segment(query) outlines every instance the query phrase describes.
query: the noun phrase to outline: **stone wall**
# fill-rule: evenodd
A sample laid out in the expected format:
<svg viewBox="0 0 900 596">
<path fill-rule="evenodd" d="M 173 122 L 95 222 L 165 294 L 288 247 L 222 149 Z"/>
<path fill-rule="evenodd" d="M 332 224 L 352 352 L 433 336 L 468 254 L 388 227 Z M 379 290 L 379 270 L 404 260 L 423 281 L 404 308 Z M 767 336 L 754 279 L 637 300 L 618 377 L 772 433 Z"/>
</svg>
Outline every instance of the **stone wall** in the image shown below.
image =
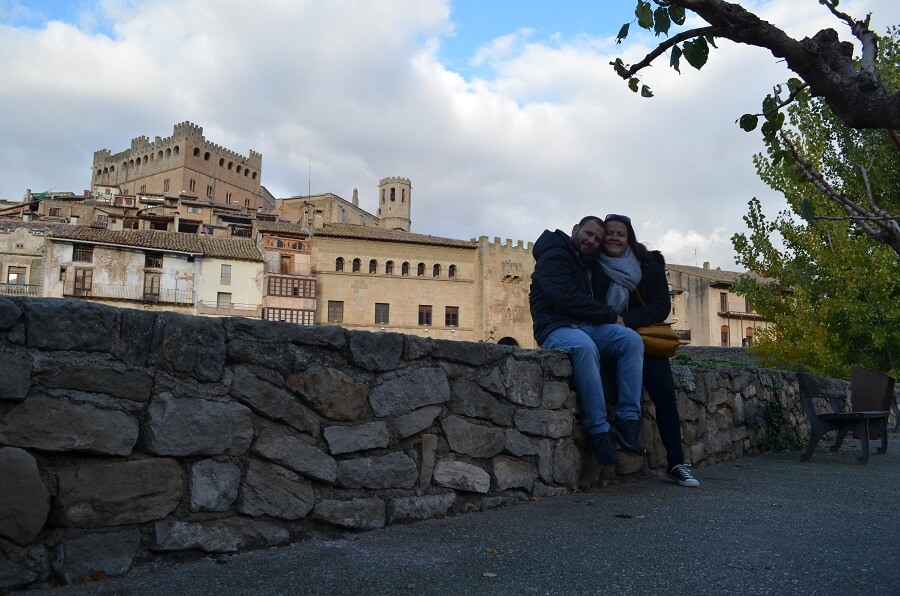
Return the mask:
<svg viewBox="0 0 900 596">
<path fill-rule="evenodd" d="M 124 574 L 131 566 L 173 553 L 221 553 L 282 544 L 305 538 L 494 508 L 619 478 L 643 476 L 665 464 L 650 405 L 645 396 L 643 435 L 651 453 L 646 459 L 624 455 L 616 468 L 601 469 L 583 449 L 569 360 L 563 352 L 517 349 L 497 344 L 445 341 L 388 333 L 370 333 L 329 326 L 304 327 L 260 320 L 204 318 L 170 313 L 118 309 L 83 301 L 0 297 L 0 564 L 0 589 L 77 581 L 97 573 Z M 756 449 L 755 420 L 764 400 L 784 399 L 794 423 L 800 420 L 791 373 L 733 368 L 712 370 L 675 367 L 687 458 L 695 465 L 737 458 Z"/>
</svg>

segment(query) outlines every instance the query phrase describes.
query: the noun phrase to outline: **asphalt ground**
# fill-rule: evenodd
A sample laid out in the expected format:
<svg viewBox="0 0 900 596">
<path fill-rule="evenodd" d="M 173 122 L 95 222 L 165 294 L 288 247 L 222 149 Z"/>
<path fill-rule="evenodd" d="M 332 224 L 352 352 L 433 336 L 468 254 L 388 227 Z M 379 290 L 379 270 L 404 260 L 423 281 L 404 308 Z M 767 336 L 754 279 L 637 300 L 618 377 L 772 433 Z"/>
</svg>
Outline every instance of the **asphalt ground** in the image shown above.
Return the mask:
<svg viewBox="0 0 900 596">
<path fill-rule="evenodd" d="M 500 509 L 393 527 L 332 540 L 306 540 L 285 547 L 176 564 L 139 567 L 127 576 L 89 584 L 28 592 L 51 594 L 195 595 L 222 594 L 731 594 L 900 595 L 900 440 L 891 434 L 888 455 L 872 455 L 867 466 L 857 464 L 858 442 L 849 440 L 836 455 L 820 448 L 810 462 L 800 463 L 798 453 L 769 454 L 693 469 L 701 488 L 682 488 L 658 476 Z"/>
</svg>

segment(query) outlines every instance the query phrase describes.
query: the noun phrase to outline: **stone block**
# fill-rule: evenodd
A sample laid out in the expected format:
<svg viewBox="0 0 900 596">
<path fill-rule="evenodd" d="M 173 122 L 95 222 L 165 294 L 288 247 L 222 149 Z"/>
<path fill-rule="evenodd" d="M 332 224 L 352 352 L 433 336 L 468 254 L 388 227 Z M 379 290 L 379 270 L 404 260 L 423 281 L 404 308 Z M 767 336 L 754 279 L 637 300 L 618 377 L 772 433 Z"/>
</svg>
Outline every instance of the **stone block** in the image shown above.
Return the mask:
<svg viewBox="0 0 900 596">
<path fill-rule="evenodd" d="M 513 488 L 521 488 L 529 492 L 533 489 L 534 481 L 537 474 L 533 467 L 529 462 L 505 456 L 498 456 L 492 459 L 493 483 L 493 490 L 500 491 L 504 491 Z"/>
<path fill-rule="evenodd" d="M 206 511 L 224 512 L 228 510 L 234 502 L 237 496 L 241 477 L 241 470 L 236 464 L 226 461 L 222 462 L 208 459 L 194 463 L 190 468 L 189 495 L 189 508 L 191 512 Z"/>
<path fill-rule="evenodd" d="M 119 342 L 123 361 L 128 364 L 140 366 L 155 365 L 156 361 L 156 353 L 161 337 L 162 326 L 157 327 L 157 321 L 162 321 L 157 312 L 125 309 L 120 312 Z"/>
<path fill-rule="evenodd" d="M 450 386 L 445 372 L 440 368 L 419 368 L 408 374 L 387 381 L 375 387 L 369 394 L 369 400 L 376 415 L 382 417 L 403 414 L 428 405 L 444 403 L 450 400 Z"/>
<path fill-rule="evenodd" d="M 404 345 L 404 335 L 396 333 L 374 333 L 362 331 L 351 331 L 350 335 L 350 350 L 352 361 L 363 369 L 375 372 L 384 372 L 396 369 L 400 362 Z"/>
<path fill-rule="evenodd" d="M 337 463 L 335 459 L 323 451 L 288 432 L 287 428 L 272 424 L 267 424 L 261 428 L 257 437 L 251 447 L 251 453 L 311 478 L 317 480 L 328 483 L 333 483 L 337 475 Z"/>
<path fill-rule="evenodd" d="M 3 488 L 0 492 L 0 536 L 4 537 L 24 546 L 33 542 L 46 523 L 50 507 L 50 493 L 41 479 L 36 461 L 33 456 L 24 450 L 13 447 L 2 447 L 0 451 L 0 476 Z"/>
<path fill-rule="evenodd" d="M 562 382 L 548 382 L 543 385 L 541 400 L 541 408 L 549 410 L 555 410 L 561 408 L 571 398 L 573 393 L 568 383 Z"/>
<path fill-rule="evenodd" d="M 143 450 L 152 454 L 174 456 L 205 455 L 240 455 L 246 452 L 253 438 L 252 414 L 248 408 L 238 403 L 196 399 L 174 398 L 170 393 L 163 393 L 148 406 L 146 417 L 140 431 L 140 439 Z"/>
<path fill-rule="evenodd" d="M 74 390 L 102 394 L 138 402 L 145 402 L 149 399 L 154 379 L 145 371 L 137 369 L 128 369 L 122 370 L 118 367 L 99 365 L 82 362 L 71 362 L 63 360 L 41 363 L 40 370 L 35 379 L 42 387 Z"/>
<path fill-rule="evenodd" d="M 412 488 L 418 479 L 418 470 L 414 461 L 403 453 L 396 452 L 382 456 L 367 458 L 361 458 L 339 461 L 336 484 L 349 488 L 369 488 L 376 489 L 399 488 Z"/>
<path fill-rule="evenodd" d="M 226 358 L 229 363 L 249 364 L 256 365 L 276 371 L 284 376 L 290 373 L 294 364 L 295 357 L 294 352 L 296 348 L 284 342 L 263 342 L 251 341 L 240 338 L 228 340 Z"/>
<path fill-rule="evenodd" d="M 505 429 L 506 440 L 504 448 L 506 452 L 518 457 L 532 455 L 536 455 L 539 449 L 537 441 L 524 435 L 520 432 L 514 429 Z"/>
<path fill-rule="evenodd" d="M 17 305 L 6 297 L 0 296 L 0 330 L 5 330 L 11 328 L 19 321 L 22 314 L 22 309 Z"/>
<path fill-rule="evenodd" d="M 21 447 L 40 449 L 48 451 L 74 451 L 112 455 L 130 455 L 138 437 L 138 418 L 120 411 L 103 409 L 87 404 L 76 404 L 63 397 L 56 398 L 43 395 L 35 395 L 14 407 L 0 423 L 0 443 Z"/>
<path fill-rule="evenodd" d="M 553 378 L 569 379 L 573 373 L 570 357 L 564 350 L 554 350 L 552 351 L 546 351 L 547 355 L 544 360 L 544 366 Z"/>
<path fill-rule="evenodd" d="M 502 402 L 470 380 L 455 378 L 451 384 L 451 398 L 449 404 L 450 410 L 457 414 L 491 421 L 500 426 L 511 426 L 513 407 Z"/>
<path fill-rule="evenodd" d="M 360 498 L 347 501 L 337 500 L 322 500 L 317 503 L 311 515 L 312 518 L 338 527 L 356 530 L 370 530 L 382 528 L 385 524 L 385 503 L 381 498 Z"/>
<path fill-rule="evenodd" d="M 47 550 L 41 545 L 37 545 L 26 548 L 17 547 L 9 543 L 5 543 L 0 555 L 0 590 L 6 591 L 27 586 L 45 575 L 49 566 L 47 559 Z"/>
<path fill-rule="evenodd" d="M 57 471 L 58 492 L 52 503 L 50 519 L 55 525 L 86 527 L 111 526 L 145 522 L 163 518 L 177 507 L 183 496 L 182 470 L 174 459 L 157 458 L 113 463 L 82 463 L 64 467 Z"/>
<path fill-rule="evenodd" d="M 303 432 L 307 432 L 316 437 L 319 433 L 319 422 L 305 406 L 289 392 L 264 381 L 260 379 L 244 366 L 235 366 L 230 394 L 253 410 L 270 419 L 283 422 Z"/>
<path fill-rule="evenodd" d="M 553 471 L 552 476 L 554 481 L 571 489 L 577 488 L 581 474 L 582 453 L 578 448 L 573 441 L 564 439 L 556 442 L 553 449 Z"/>
<path fill-rule="evenodd" d="M 410 335 L 405 335 L 405 360 L 411 361 L 426 357 L 432 353 L 434 345 L 432 338 L 426 338 Z"/>
<path fill-rule="evenodd" d="M 29 347 L 48 351 L 69 350 L 86 352 L 109 351 L 112 346 L 112 340 L 116 319 L 116 309 L 106 306 L 79 300 L 44 299 L 39 301 L 28 301 L 25 306 L 26 340 Z"/>
<path fill-rule="evenodd" d="M 507 399 L 515 404 L 530 407 L 537 407 L 541 406 L 543 385 L 542 378 L 542 369 L 538 363 L 520 361 L 510 357 L 507 362 L 504 383 L 507 389 Z"/>
<path fill-rule="evenodd" d="M 574 416 L 571 412 L 563 410 L 533 410 L 521 408 L 516 410 L 514 418 L 516 429 L 526 434 L 556 438 L 569 436 L 573 433 Z"/>
<path fill-rule="evenodd" d="M 480 467 L 463 462 L 450 459 L 441 459 L 435 466 L 433 477 L 436 484 L 452 489 L 483 494 L 488 492 L 490 488 L 490 475 Z"/>
<path fill-rule="evenodd" d="M 97 534 L 87 534 L 64 540 L 54 549 L 51 567 L 58 579 L 65 584 L 78 583 L 85 578 L 101 572 L 110 577 L 124 575 L 130 570 L 141 543 L 141 534 L 138 529 L 121 532 Z"/>
<path fill-rule="evenodd" d="M 441 406 L 435 405 L 425 407 L 397 417 L 393 421 L 393 427 L 400 439 L 406 438 L 431 427 L 435 420 L 442 410 Z"/>
<path fill-rule="evenodd" d="M 419 474 L 419 485 L 422 489 L 426 489 L 430 485 L 433 473 L 435 463 L 437 447 L 437 436 L 430 434 L 423 434 L 421 441 L 421 464 Z"/>
<path fill-rule="evenodd" d="M 334 350 L 341 350 L 346 344 L 346 330 L 338 326 L 327 326 L 319 325 L 313 326 L 287 325 L 280 322 L 235 317 L 223 320 L 229 339 L 236 339 L 241 334 L 267 342 L 287 342 L 305 346 L 322 347 Z"/>
<path fill-rule="evenodd" d="M 197 522 L 190 522 L 171 520 L 163 520 L 155 523 L 151 550 L 159 552 L 170 551 L 197 550 L 210 553 L 230 553 L 254 547 L 269 547 L 287 543 L 290 537 L 288 530 L 266 521 L 237 518 Z"/>
<path fill-rule="evenodd" d="M 328 419 L 353 422 L 357 420 L 365 409 L 369 388 L 367 384 L 357 382 L 346 374 L 336 369 L 319 366 L 314 366 L 302 373 L 293 373 L 286 378 L 286 386 L 291 392 L 302 397 L 311 408 Z"/>
<path fill-rule="evenodd" d="M 488 458 L 498 454 L 503 450 L 506 442 L 504 430 L 493 426 L 483 426 L 472 423 L 463 418 L 453 415 L 445 418 L 441 421 L 441 425 L 451 449 L 457 453 L 479 458 Z"/>
<path fill-rule="evenodd" d="M 387 503 L 387 523 L 392 524 L 420 521 L 446 515 L 456 498 L 455 493 L 451 492 L 445 494 L 404 497 L 392 499 Z"/>
<path fill-rule="evenodd" d="M 554 464 L 553 457 L 553 441 L 545 439 L 538 442 L 537 464 L 539 477 L 546 482 L 553 482 L 553 477 Z"/>
<path fill-rule="evenodd" d="M 26 354 L 19 354 L 4 352 L 0 352 L 0 379 L 4 379 L 0 386 L 0 401 L 23 401 L 27 396 L 31 385 L 32 359 Z"/>
<path fill-rule="evenodd" d="M 323 431 L 323 436 L 328 444 L 329 451 L 334 455 L 388 447 L 390 439 L 386 422 L 376 421 L 354 426 L 328 426 Z"/>
<path fill-rule="evenodd" d="M 470 365 L 476 367 L 485 363 L 487 358 L 487 348 L 488 344 L 484 343 L 468 342 L 445 340 L 435 340 L 432 357 L 442 360 Z"/>
<path fill-rule="evenodd" d="M 506 390 L 501 373 L 500 368 L 495 366 L 488 375 L 481 377 L 478 381 L 478 385 L 494 395 L 501 397 L 505 397 Z"/>
<path fill-rule="evenodd" d="M 158 354 L 158 367 L 163 370 L 181 378 L 190 377 L 202 382 L 215 382 L 221 379 L 224 370 L 226 354 L 225 334 L 221 319 L 212 317 L 199 317 L 167 312 L 159 316 L 163 322 L 162 338 Z"/>
<path fill-rule="evenodd" d="M 241 513 L 255 517 L 263 515 L 292 520 L 305 517 L 315 504 L 315 494 L 310 482 L 284 467 L 251 459 L 248 463 L 246 474 L 238 493 L 237 510 Z"/>
</svg>

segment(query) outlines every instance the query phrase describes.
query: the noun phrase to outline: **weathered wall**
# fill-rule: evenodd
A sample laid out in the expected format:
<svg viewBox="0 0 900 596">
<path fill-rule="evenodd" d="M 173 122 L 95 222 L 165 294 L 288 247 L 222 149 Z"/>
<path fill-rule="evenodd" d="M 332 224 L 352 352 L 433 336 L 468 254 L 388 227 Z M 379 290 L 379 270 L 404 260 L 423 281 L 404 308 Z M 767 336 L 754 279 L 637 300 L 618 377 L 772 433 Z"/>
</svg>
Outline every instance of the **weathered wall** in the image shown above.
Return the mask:
<svg viewBox="0 0 900 596">
<path fill-rule="evenodd" d="M 331 326 L 304 327 L 249 319 L 219 319 L 113 308 L 77 300 L 0 298 L 0 578 L 0 590 L 50 581 L 73 582 L 101 570 L 109 575 L 125 573 L 134 563 L 175 551 L 219 553 L 285 543 L 338 528 L 360 530 L 501 506 L 623 476 L 644 474 L 664 464 L 650 403 L 645 401 L 644 436 L 651 454 L 645 459 L 624 455 L 616 469 L 602 470 L 582 448 L 568 357 L 562 352 L 521 350 L 494 344 L 445 341 L 396 334 L 353 331 Z M 676 367 L 686 453 L 693 465 L 736 458 L 756 448 L 755 422 L 763 400 L 785 399 L 796 423 L 795 382 L 789 373 L 732 368 L 709 370 Z"/>
</svg>

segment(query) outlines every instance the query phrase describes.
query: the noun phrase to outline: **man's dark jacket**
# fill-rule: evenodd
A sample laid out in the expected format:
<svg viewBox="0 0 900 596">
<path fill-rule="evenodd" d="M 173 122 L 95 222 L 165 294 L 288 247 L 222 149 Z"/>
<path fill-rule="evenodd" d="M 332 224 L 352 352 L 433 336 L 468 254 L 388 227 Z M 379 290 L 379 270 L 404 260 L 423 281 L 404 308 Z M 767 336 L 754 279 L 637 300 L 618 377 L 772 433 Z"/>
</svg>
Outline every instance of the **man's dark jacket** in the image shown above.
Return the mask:
<svg viewBox="0 0 900 596">
<path fill-rule="evenodd" d="M 535 339 L 540 346 L 552 330 L 560 327 L 584 323 L 603 324 L 616 322 L 616 313 L 602 301 L 605 294 L 595 292 L 603 275 L 596 260 L 581 256 L 574 247 L 569 236 L 560 230 L 553 232 L 546 229 L 535 243 L 533 253 L 536 260 L 530 291 L 530 305 Z"/>
</svg>

